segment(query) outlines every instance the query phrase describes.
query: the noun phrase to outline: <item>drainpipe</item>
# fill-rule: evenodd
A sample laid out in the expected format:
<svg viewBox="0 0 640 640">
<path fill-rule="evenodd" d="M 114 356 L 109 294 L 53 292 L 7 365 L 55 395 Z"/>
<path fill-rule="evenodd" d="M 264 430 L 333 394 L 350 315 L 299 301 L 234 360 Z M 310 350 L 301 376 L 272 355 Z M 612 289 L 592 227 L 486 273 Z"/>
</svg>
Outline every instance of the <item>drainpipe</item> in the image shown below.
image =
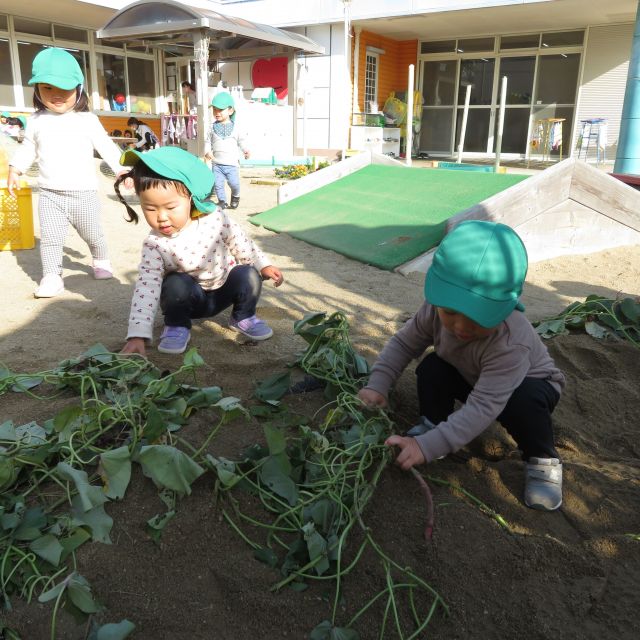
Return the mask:
<svg viewBox="0 0 640 640">
<path fill-rule="evenodd" d="M 626 87 L 623 106 L 618 144 L 614 169 L 614 173 L 640 175 L 640 1 L 638 6 Z"/>
</svg>

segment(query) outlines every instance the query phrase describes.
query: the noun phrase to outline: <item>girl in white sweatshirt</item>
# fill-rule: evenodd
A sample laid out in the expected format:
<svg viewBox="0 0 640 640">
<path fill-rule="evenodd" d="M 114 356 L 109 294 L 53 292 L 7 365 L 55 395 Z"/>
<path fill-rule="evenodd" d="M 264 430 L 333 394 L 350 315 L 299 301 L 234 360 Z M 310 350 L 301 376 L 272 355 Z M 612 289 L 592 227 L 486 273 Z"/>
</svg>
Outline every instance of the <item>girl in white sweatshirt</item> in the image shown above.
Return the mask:
<svg viewBox="0 0 640 640">
<path fill-rule="evenodd" d="M 33 101 L 36 112 L 28 121 L 24 142 L 11 160 L 8 178 L 8 190 L 12 196 L 19 187 L 19 177 L 27 171 L 35 160 L 39 166 L 39 198 L 38 211 L 41 231 L 40 248 L 43 276 L 34 294 L 38 298 L 53 297 L 65 291 L 62 276 L 63 247 L 69 224 L 76 230 L 89 247 L 93 260 L 93 274 L 96 279 L 112 278 L 112 270 L 107 251 L 106 241 L 100 225 L 100 213 L 96 177 L 93 158 L 95 149 L 116 174 L 124 172 L 119 164 L 120 150 L 109 138 L 96 115 L 89 112 L 87 94 L 83 89 L 84 79 L 81 69 L 74 57 L 64 49 L 46 48 L 33 59 L 31 84 L 35 88 Z"/>
</svg>

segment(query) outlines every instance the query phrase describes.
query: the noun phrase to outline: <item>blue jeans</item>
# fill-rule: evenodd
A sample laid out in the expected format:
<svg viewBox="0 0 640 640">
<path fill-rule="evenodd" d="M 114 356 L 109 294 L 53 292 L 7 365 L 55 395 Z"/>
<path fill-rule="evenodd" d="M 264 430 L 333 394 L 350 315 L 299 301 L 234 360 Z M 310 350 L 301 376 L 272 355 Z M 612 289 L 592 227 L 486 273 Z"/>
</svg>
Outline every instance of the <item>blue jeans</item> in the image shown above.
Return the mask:
<svg viewBox="0 0 640 640">
<path fill-rule="evenodd" d="M 237 321 L 245 319 L 254 315 L 262 286 L 262 280 L 260 275 L 252 265 L 238 265 L 231 270 L 225 283 L 218 289 L 205 291 L 191 275 L 180 272 L 169 273 L 163 280 L 160 299 L 160 306 L 164 316 L 165 326 L 179 326 L 191 329 L 192 319 L 212 317 L 232 305 L 232 318 Z"/>
<path fill-rule="evenodd" d="M 240 183 L 239 170 L 238 166 L 232 165 L 223 165 L 214 163 L 212 169 L 215 181 L 215 191 L 218 202 L 226 202 L 225 182 L 228 182 L 231 189 L 231 193 L 232 197 L 239 197 L 240 191 Z"/>
</svg>

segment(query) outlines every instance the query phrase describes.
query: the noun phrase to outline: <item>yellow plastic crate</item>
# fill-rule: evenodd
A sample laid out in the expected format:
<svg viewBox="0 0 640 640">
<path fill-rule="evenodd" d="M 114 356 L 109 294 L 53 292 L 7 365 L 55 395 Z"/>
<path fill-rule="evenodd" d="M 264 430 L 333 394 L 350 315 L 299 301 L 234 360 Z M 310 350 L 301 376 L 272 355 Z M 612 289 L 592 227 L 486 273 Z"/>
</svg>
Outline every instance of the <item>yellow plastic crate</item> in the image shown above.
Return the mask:
<svg viewBox="0 0 640 640">
<path fill-rule="evenodd" d="M 32 202 L 32 191 L 27 182 L 20 182 L 20 188 L 17 192 L 17 197 L 10 197 L 5 181 L 0 184 L 0 250 L 9 250 L 32 249 L 35 245 Z"/>
</svg>

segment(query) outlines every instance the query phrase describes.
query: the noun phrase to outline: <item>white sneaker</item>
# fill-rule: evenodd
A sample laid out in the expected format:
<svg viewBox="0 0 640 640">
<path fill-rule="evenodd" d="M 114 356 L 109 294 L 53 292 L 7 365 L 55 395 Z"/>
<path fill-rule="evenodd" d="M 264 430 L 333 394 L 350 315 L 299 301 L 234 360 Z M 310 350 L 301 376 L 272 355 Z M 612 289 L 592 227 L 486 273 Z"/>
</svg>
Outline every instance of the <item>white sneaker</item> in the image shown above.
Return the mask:
<svg viewBox="0 0 640 640">
<path fill-rule="evenodd" d="M 64 291 L 64 284 L 61 276 L 54 274 L 48 274 L 43 277 L 40 282 L 38 287 L 34 293 L 34 297 L 39 298 L 49 298 L 57 296 Z"/>
<path fill-rule="evenodd" d="M 539 458 L 531 457 L 525 467 L 525 491 L 524 500 L 526 505 L 531 508 L 540 510 L 551 511 L 558 509 L 562 503 L 562 465 L 557 458 Z"/>
<path fill-rule="evenodd" d="M 113 270 L 110 261 L 107 259 L 93 259 L 93 271 L 95 279 L 100 280 L 109 279 L 113 277 Z"/>
</svg>

